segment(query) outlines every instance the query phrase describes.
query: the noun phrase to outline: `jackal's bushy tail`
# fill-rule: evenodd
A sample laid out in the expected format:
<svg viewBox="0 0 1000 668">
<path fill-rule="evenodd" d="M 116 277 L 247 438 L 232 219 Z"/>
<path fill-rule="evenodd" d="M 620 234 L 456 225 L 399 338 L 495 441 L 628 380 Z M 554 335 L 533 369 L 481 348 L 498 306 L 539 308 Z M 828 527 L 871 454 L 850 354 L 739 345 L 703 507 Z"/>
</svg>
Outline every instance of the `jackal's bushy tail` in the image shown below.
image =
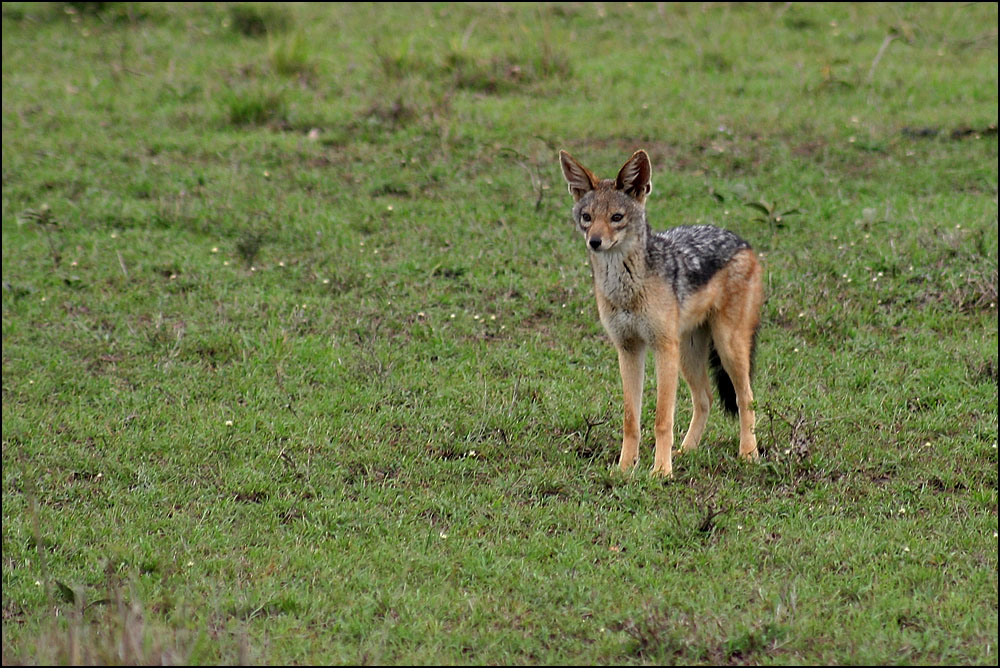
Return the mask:
<svg viewBox="0 0 1000 668">
<path fill-rule="evenodd" d="M 709 353 L 709 361 L 715 380 L 716 386 L 724 411 L 733 416 L 738 416 L 739 410 L 736 392 L 731 379 L 725 370 L 713 343 L 710 343 Z M 757 330 L 755 330 L 751 341 L 750 359 L 751 377 L 754 369 L 757 338 Z"/>
</svg>

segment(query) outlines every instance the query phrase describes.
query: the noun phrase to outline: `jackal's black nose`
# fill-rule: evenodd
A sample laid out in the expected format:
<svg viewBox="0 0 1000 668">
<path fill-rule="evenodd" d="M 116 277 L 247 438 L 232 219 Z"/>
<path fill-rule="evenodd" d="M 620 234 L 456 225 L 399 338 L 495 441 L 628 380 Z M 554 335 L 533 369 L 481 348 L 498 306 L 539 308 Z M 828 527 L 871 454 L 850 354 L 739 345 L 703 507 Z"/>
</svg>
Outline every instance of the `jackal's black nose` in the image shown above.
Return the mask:
<svg viewBox="0 0 1000 668">
<path fill-rule="evenodd" d="M 589 244 L 591 248 L 596 250 L 600 247 L 602 242 L 601 238 L 597 237 L 593 237 L 589 240 Z"/>
</svg>

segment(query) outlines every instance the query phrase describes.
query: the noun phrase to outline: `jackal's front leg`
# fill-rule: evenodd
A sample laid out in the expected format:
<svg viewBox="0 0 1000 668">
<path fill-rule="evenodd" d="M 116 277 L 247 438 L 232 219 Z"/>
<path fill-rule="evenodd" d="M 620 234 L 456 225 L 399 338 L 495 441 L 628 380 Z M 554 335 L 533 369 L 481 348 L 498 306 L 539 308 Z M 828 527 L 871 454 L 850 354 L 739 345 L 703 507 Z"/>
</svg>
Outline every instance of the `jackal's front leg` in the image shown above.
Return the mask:
<svg viewBox="0 0 1000 668">
<path fill-rule="evenodd" d="M 645 348 L 640 346 L 636 349 L 618 348 L 619 363 L 624 393 L 624 415 L 622 448 L 619 460 L 619 466 L 623 472 L 631 469 L 636 463 L 638 459 L 638 449 L 640 434 L 640 418 L 644 368 Z"/>
<path fill-rule="evenodd" d="M 679 347 L 677 341 L 666 341 L 658 344 L 655 351 L 655 363 L 657 387 L 657 399 L 655 425 L 655 451 L 652 474 L 667 477 L 672 477 L 673 426 L 678 382 L 679 362 Z"/>
</svg>

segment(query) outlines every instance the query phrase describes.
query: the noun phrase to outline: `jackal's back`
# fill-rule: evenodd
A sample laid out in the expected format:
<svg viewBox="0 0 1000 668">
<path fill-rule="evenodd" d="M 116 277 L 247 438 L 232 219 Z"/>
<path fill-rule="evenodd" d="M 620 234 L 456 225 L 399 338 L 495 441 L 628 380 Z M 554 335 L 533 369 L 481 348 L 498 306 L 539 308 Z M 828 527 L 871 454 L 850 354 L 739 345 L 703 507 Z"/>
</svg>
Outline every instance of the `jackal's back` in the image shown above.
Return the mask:
<svg viewBox="0 0 1000 668">
<path fill-rule="evenodd" d="M 678 300 L 682 301 L 710 281 L 713 276 L 730 262 L 737 252 L 750 248 L 750 244 L 734 233 L 724 229 L 708 225 L 675 227 L 649 236 L 646 248 L 646 265 L 653 272 L 669 282 Z"/>
</svg>

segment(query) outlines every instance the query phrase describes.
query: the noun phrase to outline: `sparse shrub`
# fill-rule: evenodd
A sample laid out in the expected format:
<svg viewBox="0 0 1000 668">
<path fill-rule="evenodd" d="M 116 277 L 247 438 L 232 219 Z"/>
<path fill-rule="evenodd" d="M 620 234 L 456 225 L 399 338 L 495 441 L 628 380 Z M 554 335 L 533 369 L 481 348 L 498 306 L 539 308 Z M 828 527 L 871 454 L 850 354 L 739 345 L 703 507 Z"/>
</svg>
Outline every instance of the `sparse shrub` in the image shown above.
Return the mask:
<svg viewBox="0 0 1000 668">
<path fill-rule="evenodd" d="M 43 204 L 38 210 L 27 210 L 22 215 L 23 219 L 33 222 L 44 234 L 49 247 L 50 252 L 54 265 L 59 266 L 61 259 L 61 253 L 57 248 L 53 235 L 54 231 L 59 230 L 59 222 L 50 208 L 47 204 Z"/>
<path fill-rule="evenodd" d="M 281 122 L 285 120 L 287 112 L 286 102 L 282 93 L 256 89 L 230 93 L 225 97 L 224 102 L 230 124 L 238 126 L 255 125 L 265 125 L 270 123 Z"/>
<path fill-rule="evenodd" d="M 534 83 L 548 78 L 564 78 L 570 75 L 571 69 L 568 59 L 563 55 L 547 47 L 538 55 L 524 54 L 506 54 L 484 57 L 454 50 L 445 57 L 444 69 L 452 74 L 454 85 L 458 88 L 489 93 L 496 93 L 510 90 L 522 85 Z"/>
<path fill-rule="evenodd" d="M 232 6 L 229 11 L 232 30 L 247 37 L 260 37 L 285 31 L 289 28 L 292 22 L 290 14 L 286 9 L 272 6 L 263 6 L 251 4 L 238 4 Z"/>
<path fill-rule="evenodd" d="M 156 7 L 154 3 L 114 2 L 97 2 L 76 2 L 54 3 L 57 7 L 61 4 L 61 13 L 75 17 L 88 15 L 100 17 L 101 21 L 105 23 L 130 23 L 157 18 L 163 15 L 162 8 Z"/>
<path fill-rule="evenodd" d="M 285 38 L 269 40 L 269 59 L 272 67 L 276 73 L 288 76 L 297 76 L 313 74 L 315 70 L 315 64 L 311 62 L 310 53 L 311 49 L 309 43 L 301 32 L 296 32 Z"/>
<path fill-rule="evenodd" d="M 102 11 L 110 5 L 118 4 L 120 3 L 95 1 L 96 2 L 66 2 L 65 5 L 79 13 L 89 13 L 96 14 Z"/>
<path fill-rule="evenodd" d="M 247 266 L 252 265 L 265 241 L 265 235 L 258 231 L 250 230 L 243 233 L 236 246 L 236 249 Z"/>
<path fill-rule="evenodd" d="M 21 650 L 31 652 L 28 656 L 8 655 L 5 643 L 4 664 L 24 662 L 39 665 L 183 665 L 189 662 L 197 641 L 197 635 L 181 628 L 167 626 L 154 619 L 139 604 L 126 602 L 120 592 L 112 598 L 98 600 L 85 605 L 72 590 L 65 592 L 60 588 L 60 597 L 63 601 L 76 599 L 76 608 L 68 611 L 66 623 L 59 623 L 54 619 L 43 626 L 43 630 L 32 647 Z M 233 658 L 248 654 L 242 645 L 232 652 Z"/>
<path fill-rule="evenodd" d="M 390 78 L 401 78 L 407 74 L 417 70 L 426 69 L 426 65 L 419 62 L 411 56 L 412 46 L 412 41 L 396 45 L 391 45 L 377 38 L 373 43 L 372 48 L 384 75 Z"/>
</svg>

